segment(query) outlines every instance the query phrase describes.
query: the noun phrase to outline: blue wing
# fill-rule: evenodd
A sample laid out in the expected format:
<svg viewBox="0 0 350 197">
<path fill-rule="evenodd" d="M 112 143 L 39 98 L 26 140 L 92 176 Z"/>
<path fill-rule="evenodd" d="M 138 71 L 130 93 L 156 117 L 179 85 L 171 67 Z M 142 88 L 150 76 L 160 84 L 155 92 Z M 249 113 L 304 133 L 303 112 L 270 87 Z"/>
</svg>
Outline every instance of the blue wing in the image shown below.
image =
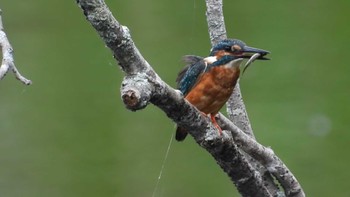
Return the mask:
<svg viewBox="0 0 350 197">
<path fill-rule="evenodd" d="M 196 83 L 200 76 L 205 70 L 206 69 L 206 65 L 202 57 L 196 56 L 186 56 L 185 55 L 184 60 L 187 64 L 179 73 L 177 78 L 176 81 L 178 85 L 178 89 L 182 92 L 184 96 L 186 96 Z"/>
</svg>

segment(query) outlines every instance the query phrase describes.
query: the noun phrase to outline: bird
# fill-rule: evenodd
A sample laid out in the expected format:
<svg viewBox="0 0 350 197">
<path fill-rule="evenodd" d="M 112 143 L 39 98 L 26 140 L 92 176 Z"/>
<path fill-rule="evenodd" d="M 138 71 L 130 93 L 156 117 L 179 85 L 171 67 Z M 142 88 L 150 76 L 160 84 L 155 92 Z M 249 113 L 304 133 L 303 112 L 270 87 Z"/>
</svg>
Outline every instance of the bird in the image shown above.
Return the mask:
<svg viewBox="0 0 350 197">
<path fill-rule="evenodd" d="M 271 52 L 264 50 L 247 46 L 243 41 L 236 39 L 224 39 L 216 44 L 210 51 L 209 56 L 204 58 L 199 56 L 191 55 L 184 56 L 184 60 L 187 64 L 179 73 L 176 80 L 178 89 L 180 90 L 186 100 L 197 108 L 204 115 L 209 115 L 213 124 L 218 130 L 221 136 L 222 130 L 216 121 L 215 116 L 227 101 L 232 93 L 240 75 L 240 66 L 243 60 L 251 58 L 253 54 L 259 53 L 259 56 L 255 59 L 268 60 L 265 56 Z M 175 138 L 178 141 L 183 141 L 186 137 L 188 133 L 187 130 L 181 127 L 177 127 Z"/>
</svg>

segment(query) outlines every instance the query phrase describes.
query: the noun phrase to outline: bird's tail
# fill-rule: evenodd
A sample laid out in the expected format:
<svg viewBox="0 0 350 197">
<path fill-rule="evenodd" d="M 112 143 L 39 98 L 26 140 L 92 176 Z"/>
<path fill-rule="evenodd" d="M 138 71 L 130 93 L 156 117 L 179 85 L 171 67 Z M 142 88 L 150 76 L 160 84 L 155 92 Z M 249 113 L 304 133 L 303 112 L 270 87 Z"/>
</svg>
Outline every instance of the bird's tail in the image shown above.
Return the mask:
<svg viewBox="0 0 350 197">
<path fill-rule="evenodd" d="M 177 126 L 176 131 L 175 139 L 178 141 L 183 141 L 186 137 L 188 133 L 185 129 L 182 128 Z"/>
</svg>

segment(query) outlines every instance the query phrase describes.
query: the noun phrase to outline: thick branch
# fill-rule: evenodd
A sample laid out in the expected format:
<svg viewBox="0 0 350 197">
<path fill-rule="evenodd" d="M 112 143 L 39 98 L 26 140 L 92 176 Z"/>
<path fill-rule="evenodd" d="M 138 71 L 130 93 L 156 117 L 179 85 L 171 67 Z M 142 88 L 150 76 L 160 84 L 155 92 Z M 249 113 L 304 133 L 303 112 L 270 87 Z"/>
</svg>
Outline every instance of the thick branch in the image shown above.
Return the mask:
<svg viewBox="0 0 350 197">
<path fill-rule="evenodd" d="M 184 100 L 181 94 L 168 86 L 163 81 L 153 80 L 146 75 L 138 75 L 125 77 L 123 84 L 131 84 L 129 85 L 123 85 L 121 89 L 122 94 L 131 91 L 138 95 L 138 92 L 150 92 L 147 84 L 145 91 L 143 87 L 144 82 L 148 80 L 155 89 L 153 93 L 153 96 L 150 101 L 154 104 L 159 107 L 172 119 L 181 127 L 188 129 L 198 144 L 210 152 L 220 166 L 229 176 L 233 181 L 242 195 L 245 196 L 272 196 L 264 186 L 264 183 L 258 171 L 254 169 L 240 152 L 238 148 L 230 136 L 218 136 L 218 133 L 211 123 L 208 118 L 203 116 L 197 109 Z M 132 103 L 142 103 L 136 98 L 140 98 L 137 95 Z M 131 107 L 130 107 L 128 102 L 124 101 L 128 109 L 129 108 L 136 109 Z M 134 81 L 141 81 L 138 85 Z"/>
<path fill-rule="evenodd" d="M 223 4 L 222 0 L 206 0 L 207 11 L 206 12 L 209 33 L 212 45 L 215 45 L 219 41 L 227 38 L 225 25 L 223 11 Z M 254 136 L 247 114 L 246 110 L 241 94 L 239 83 L 237 83 L 233 93 L 228 102 L 227 108 L 230 119 L 237 125 L 246 133 L 251 136 Z"/>
<path fill-rule="evenodd" d="M 227 103 L 227 110 L 232 123 L 226 119 L 228 124 L 232 126 L 230 129 L 232 133 L 235 136 L 234 141 L 247 153 L 266 167 L 270 173 L 276 177 L 284 189 L 287 196 L 304 196 L 303 190 L 293 175 L 279 158 L 273 154 L 273 151 L 260 151 L 263 150 L 267 150 L 266 148 L 256 142 L 243 100 L 239 84 L 237 83 L 233 93 Z M 207 15 L 208 29 L 212 44 L 212 45 L 218 42 L 218 40 L 226 38 L 226 31 L 224 23 L 224 18 L 222 8 L 222 0 L 206 0 L 207 8 Z M 274 195 L 279 189 L 275 187 L 269 174 L 263 174 L 269 189 Z M 250 139 L 244 141 L 239 139 Z"/>
<path fill-rule="evenodd" d="M 295 177 L 284 163 L 276 156 L 271 148 L 267 148 L 260 144 L 253 138 L 244 133 L 241 129 L 234 124 L 224 116 L 220 113 L 219 120 L 220 126 L 224 129 L 230 131 L 233 137 L 233 141 L 245 152 L 258 161 L 267 168 L 270 173 L 274 175 L 280 183 L 286 192 L 286 196 L 301 196 L 299 197 L 305 196 L 300 184 Z"/>
<path fill-rule="evenodd" d="M 77 2 L 82 9 L 87 19 L 96 30 L 112 51 L 116 59 L 119 63 L 126 75 L 121 88 L 122 98 L 126 107 L 132 110 L 136 110 L 144 108 L 150 102 L 162 109 L 167 115 L 170 118 L 180 126 L 188 130 L 198 144 L 210 152 L 217 162 L 236 184 L 238 189 L 243 196 L 270 196 L 275 193 L 270 193 L 264 185 L 260 173 L 251 166 L 245 155 L 241 154 L 230 133 L 226 135 L 220 136 L 208 118 L 203 116 L 199 111 L 185 100 L 179 91 L 175 90 L 162 81 L 152 68 L 142 56 L 134 44 L 127 28 L 121 25 L 112 15 L 103 0 L 77 0 Z M 218 35 L 211 42 L 214 43 L 226 36 L 223 24 L 222 32 L 214 35 Z M 213 10 L 218 9 L 214 5 Z M 239 131 L 237 135 L 241 135 Z M 220 24 L 219 21 L 216 25 Z"/>
<path fill-rule="evenodd" d="M 23 83 L 29 86 L 32 82 L 28 79 L 21 75 L 17 69 L 14 63 L 13 53 L 13 49 L 9 42 L 9 41 L 4 30 L 2 20 L 2 12 L 0 8 L 0 43 L 2 54 L 2 63 L 0 67 L 0 80 L 4 78 L 7 73 L 11 70 L 15 75 L 15 77 Z"/>
<path fill-rule="evenodd" d="M 228 175 L 234 180 L 240 192 L 246 196 L 258 196 L 261 194 L 266 194 L 263 196 L 270 196 L 268 192 L 263 186 L 260 175 L 249 164 L 239 152 L 234 143 L 228 141 L 224 141 L 218 136 L 218 132 L 208 119 L 200 114 L 197 109 L 184 100 L 181 94 L 170 87 L 161 80 L 140 54 L 134 44 L 126 27 L 121 26 L 108 9 L 103 0 L 78 0 L 77 2 L 83 10 L 86 17 L 113 52 L 115 57 L 127 75 L 123 82 L 121 90 L 123 101 L 129 109 L 136 110 L 144 107 L 150 102 L 162 109 L 166 114 L 180 126 L 189 130 L 196 142 L 209 151 Z M 145 85 L 148 81 L 149 85 Z M 260 181 L 258 182 L 256 176 Z"/>
<path fill-rule="evenodd" d="M 227 38 L 223 12 L 223 4 L 222 0 L 206 0 L 207 12 L 206 12 L 208 27 L 209 34 L 212 45 L 215 45 L 219 41 Z M 231 120 L 246 132 L 251 137 L 255 138 L 252 130 L 250 124 L 243 101 L 240 90 L 239 80 L 236 85 L 233 93 L 227 103 L 227 108 L 228 114 Z M 249 156 L 250 155 L 244 154 L 247 158 L 257 171 L 258 170 L 263 178 L 264 182 L 264 186 L 269 190 L 272 195 L 276 196 L 275 194 L 281 192 L 271 176 L 264 167 Z"/>
<path fill-rule="evenodd" d="M 111 50 L 113 52 L 114 56 L 119 62 L 124 72 L 128 74 L 135 74 L 142 71 L 146 73 L 152 69 L 142 56 L 138 50 L 135 46 L 133 41 L 130 35 L 129 30 L 126 26 L 122 26 L 114 17 L 103 0 L 77 0 L 78 5 L 83 9 L 84 14 L 88 20 L 95 29 L 106 44 Z M 151 73 L 155 74 L 154 72 Z"/>
</svg>

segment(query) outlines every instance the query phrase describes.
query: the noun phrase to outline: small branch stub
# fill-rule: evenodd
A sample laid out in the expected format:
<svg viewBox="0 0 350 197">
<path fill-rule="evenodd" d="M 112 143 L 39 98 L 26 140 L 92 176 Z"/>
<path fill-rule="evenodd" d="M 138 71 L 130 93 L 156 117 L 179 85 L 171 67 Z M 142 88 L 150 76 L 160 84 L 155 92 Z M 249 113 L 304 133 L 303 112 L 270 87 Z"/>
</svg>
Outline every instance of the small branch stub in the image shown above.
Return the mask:
<svg viewBox="0 0 350 197">
<path fill-rule="evenodd" d="M 147 76 L 144 74 L 138 74 L 134 75 L 130 75 L 125 77 L 122 83 L 121 90 L 122 99 L 126 107 L 127 108 L 133 111 L 134 111 L 145 108 L 147 105 L 151 97 L 152 91 L 151 85 L 148 81 Z"/>
</svg>

